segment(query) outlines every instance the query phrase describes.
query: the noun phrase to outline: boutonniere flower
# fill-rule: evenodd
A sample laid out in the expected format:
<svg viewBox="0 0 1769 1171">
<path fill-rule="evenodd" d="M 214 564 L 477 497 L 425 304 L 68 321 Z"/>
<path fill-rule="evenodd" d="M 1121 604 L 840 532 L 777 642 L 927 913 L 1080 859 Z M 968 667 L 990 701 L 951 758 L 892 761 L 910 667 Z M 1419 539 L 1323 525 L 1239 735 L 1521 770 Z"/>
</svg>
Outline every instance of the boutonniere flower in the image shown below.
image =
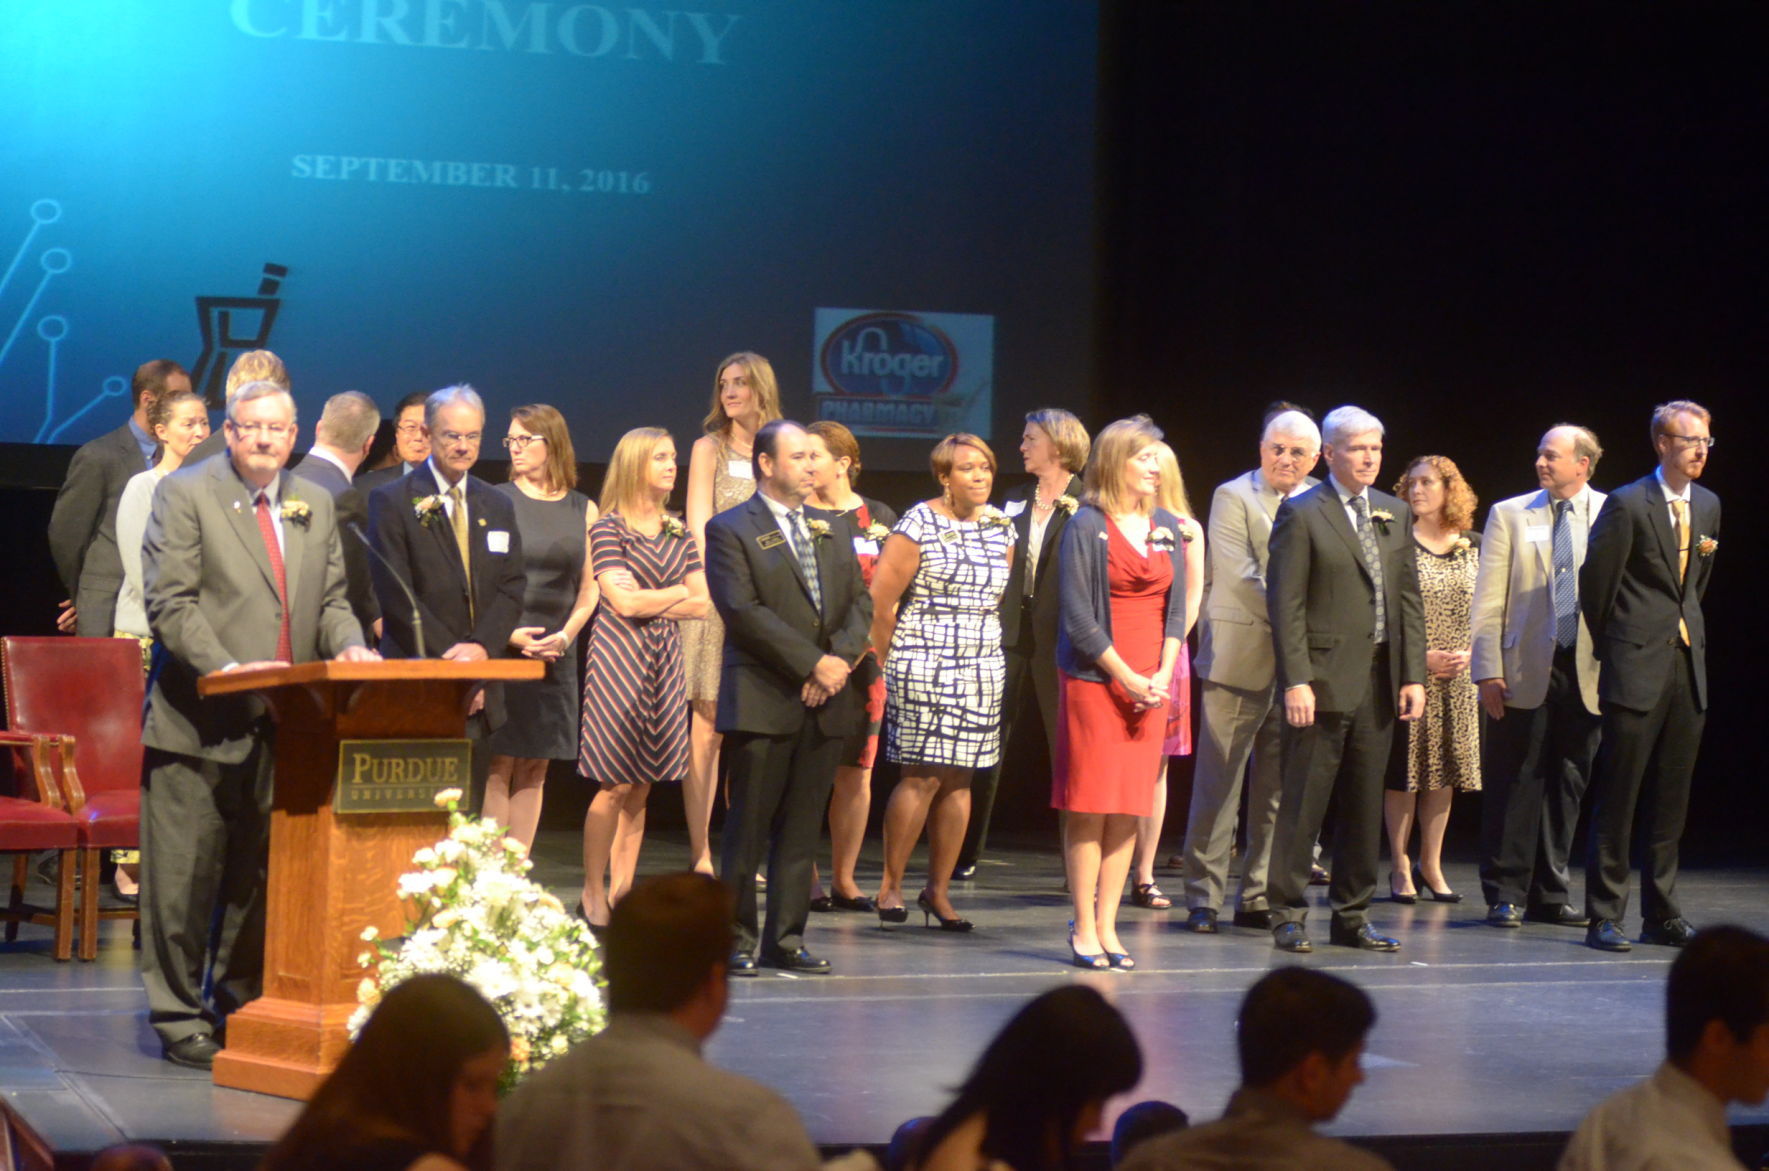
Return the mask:
<svg viewBox="0 0 1769 1171">
<path fill-rule="evenodd" d="M 1376 524 L 1384 535 L 1388 534 L 1390 526 L 1394 519 L 1393 514 L 1387 509 L 1373 509 L 1370 514 L 1371 521 Z"/>
<path fill-rule="evenodd" d="M 1699 537 L 1696 546 L 1698 555 L 1705 557 L 1710 557 L 1717 551 L 1718 545 L 1717 539 L 1704 535 Z"/>
<path fill-rule="evenodd" d="M 864 536 L 873 542 L 882 543 L 889 535 L 891 530 L 880 522 L 874 521 L 864 529 Z"/>
<path fill-rule="evenodd" d="M 661 535 L 679 539 L 685 535 L 685 527 L 681 521 L 672 515 L 665 514 L 661 521 L 660 531 Z"/>
<path fill-rule="evenodd" d="M 1456 556 L 1464 556 L 1470 553 L 1472 549 L 1472 540 L 1466 536 L 1459 536 L 1454 542 L 1452 547 L 1453 551 Z"/>
<path fill-rule="evenodd" d="M 292 499 L 282 502 L 280 514 L 283 521 L 298 525 L 304 528 L 308 526 L 311 520 L 312 512 L 310 505 L 304 501 L 296 499 Z"/>
<path fill-rule="evenodd" d="M 818 540 L 827 539 L 831 533 L 831 528 L 828 522 L 820 519 L 806 519 L 806 526 L 812 537 Z"/>
<path fill-rule="evenodd" d="M 1189 544 L 1193 542 L 1199 534 L 1197 527 L 1194 522 L 1188 519 L 1181 522 L 1180 529 L 1180 538 L 1184 543 Z"/>
<path fill-rule="evenodd" d="M 1002 527 L 1011 527 L 1012 521 L 1003 511 L 991 505 L 983 508 L 978 515 L 977 520 L 980 526 L 985 528 Z"/>
<path fill-rule="evenodd" d="M 1148 544 L 1153 549 L 1164 551 L 1171 551 L 1175 546 L 1176 539 L 1173 531 L 1165 526 L 1161 526 L 1151 530 L 1148 539 Z"/>
<path fill-rule="evenodd" d="M 439 518 L 446 518 L 445 502 L 441 495 L 434 494 L 420 498 L 414 498 L 413 503 L 414 513 L 422 525 L 427 526 L 437 522 Z"/>
<path fill-rule="evenodd" d="M 1052 501 L 1054 508 L 1068 514 L 1072 514 L 1078 509 L 1078 502 L 1076 498 L 1067 494 L 1061 494 Z"/>
</svg>

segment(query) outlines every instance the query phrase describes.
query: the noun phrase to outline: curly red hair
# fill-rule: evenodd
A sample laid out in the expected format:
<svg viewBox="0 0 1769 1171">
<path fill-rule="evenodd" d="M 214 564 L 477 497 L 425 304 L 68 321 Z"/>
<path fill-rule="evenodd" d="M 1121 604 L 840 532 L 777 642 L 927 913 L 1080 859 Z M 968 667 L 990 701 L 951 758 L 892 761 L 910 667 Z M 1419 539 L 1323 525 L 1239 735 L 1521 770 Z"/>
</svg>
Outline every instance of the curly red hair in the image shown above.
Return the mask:
<svg viewBox="0 0 1769 1171">
<path fill-rule="evenodd" d="M 1393 489 L 1395 495 L 1410 503 L 1410 492 L 1415 480 L 1415 471 L 1422 465 L 1429 466 L 1443 482 L 1445 494 L 1442 523 L 1446 529 L 1456 532 L 1464 532 L 1472 528 L 1478 499 L 1453 460 L 1446 456 L 1432 454 L 1417 457 L 1408 463 L 1406 472 Z"/>
</svg>

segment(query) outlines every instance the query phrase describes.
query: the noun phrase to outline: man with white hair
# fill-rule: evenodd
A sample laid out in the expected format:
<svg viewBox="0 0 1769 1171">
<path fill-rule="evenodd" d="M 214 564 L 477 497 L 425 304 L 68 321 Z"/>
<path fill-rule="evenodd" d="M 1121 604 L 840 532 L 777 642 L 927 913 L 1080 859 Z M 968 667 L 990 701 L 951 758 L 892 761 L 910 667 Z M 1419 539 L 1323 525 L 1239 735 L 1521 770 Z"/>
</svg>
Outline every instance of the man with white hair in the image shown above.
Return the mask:
<svg viewBox="0 0 1769 1171">
<path fill-rule="evenodd" d="M 1396 952 L 1400 942 L 1376 932 L 1367 921 L 1367 908 L 1375 890 L 1382 833 L 1383 785 L 1396 719 L 1413 720 L 1424 710 L 1425 644 L 1423 612 L 1407 504 L 1371 487 L 1380 471 L 1384 430 L 1378 418 L 1355 406 L 1341 406 L 1328 414 L 1322 428 L 1329 479 L 1279 505 L 1271 534 L 1267 581 L 1268 611 L 1286 720 L 1282 735 L 1282 794 L 1274 838 L 1270 881 L 1275 947 L 1292 953 L 1313 951 L 1305 926 L 1312 850 L 1330 801 L 1336 805 L 1331 883 L 1332 943 L 1372 951 Z"/>
<path fill-rule="evenodd" d="M 1282 710 L 1275 700 L 1275 662 L 1267 606 L 1266 576 L 1272 521 L 1284 500 L 1319 483 L 1310 474 L 1319 459 L 1320 433 L 1311 417 L 1291 408 L 1270 417 L 1259 445 L 1260 466 L 1217 487 L 1210 508 L 1204 597 L 1201 606 L 1199 651 L 1193 667 L 1200 679 L 1202 715 L 1184 852 L 1188 930 L 1214 934 L 1225 895 L 1229 862 L 1245 774 L 1253 763 L 1248 791 L 1247 840 L 1235 925 L 1270 930 L 1266 879 L 1281 790 L 1279 746 Z"/>
</svg>

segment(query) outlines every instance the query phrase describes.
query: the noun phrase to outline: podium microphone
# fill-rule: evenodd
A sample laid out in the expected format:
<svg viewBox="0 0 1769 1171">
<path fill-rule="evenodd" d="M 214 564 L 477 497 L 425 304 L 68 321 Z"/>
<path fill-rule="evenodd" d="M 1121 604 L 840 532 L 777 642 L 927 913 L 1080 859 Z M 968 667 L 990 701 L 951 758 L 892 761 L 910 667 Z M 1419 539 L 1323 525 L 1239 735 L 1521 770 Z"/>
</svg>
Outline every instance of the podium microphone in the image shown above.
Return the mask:
<svg viewBox="0 0 1769 1171">
<path fill-rule="evenodd" d="M 420 608 L 414 592 L 405 581 L 398 571 L 384 555 L 372 545 L 358 524 L 351 522 L 345 526 L 351 531 L 374 558 L 387 570 L 388 574 L 399 586 L 412 606 L 411 622 L 417 658 L 427 658 L 422 631 Z"/>
</svg>

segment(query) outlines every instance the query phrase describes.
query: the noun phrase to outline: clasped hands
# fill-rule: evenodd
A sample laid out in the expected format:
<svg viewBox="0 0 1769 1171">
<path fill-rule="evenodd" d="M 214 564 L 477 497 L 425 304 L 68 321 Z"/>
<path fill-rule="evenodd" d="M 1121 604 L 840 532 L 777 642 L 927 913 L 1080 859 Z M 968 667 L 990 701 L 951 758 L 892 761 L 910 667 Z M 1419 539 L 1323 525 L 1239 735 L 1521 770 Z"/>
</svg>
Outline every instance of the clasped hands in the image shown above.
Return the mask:
<svg viewBox="0 0 1769 1171">
<path fill-rule="evenodd" d="M 825 654 L 817 663 L 810 678 L 806 680 L 801 689 L 801 698 L 806 707 L 815 708 L 823 705 L 845 686 L 851 669 L 848 663 L 839 657 Z"/>
<path fill-rule="evenodd" d="M 1146 677 L 1131 671 L 1117 681 L 1130 699 L 1135 710 L 1139 712 L 1161 707 L 1169 703 L 1172 678 L 1171 672 L 1158 671 Z"/>
<path fill-rule="evenodd" d="M 568 644 L 563 630 L 548 634 L 543 626 L 516 627 L 512 632 L 509 641 L 511 647 L 515 649 L 524 657 L 551 663 L 561 658 Z"/>
</svg>

